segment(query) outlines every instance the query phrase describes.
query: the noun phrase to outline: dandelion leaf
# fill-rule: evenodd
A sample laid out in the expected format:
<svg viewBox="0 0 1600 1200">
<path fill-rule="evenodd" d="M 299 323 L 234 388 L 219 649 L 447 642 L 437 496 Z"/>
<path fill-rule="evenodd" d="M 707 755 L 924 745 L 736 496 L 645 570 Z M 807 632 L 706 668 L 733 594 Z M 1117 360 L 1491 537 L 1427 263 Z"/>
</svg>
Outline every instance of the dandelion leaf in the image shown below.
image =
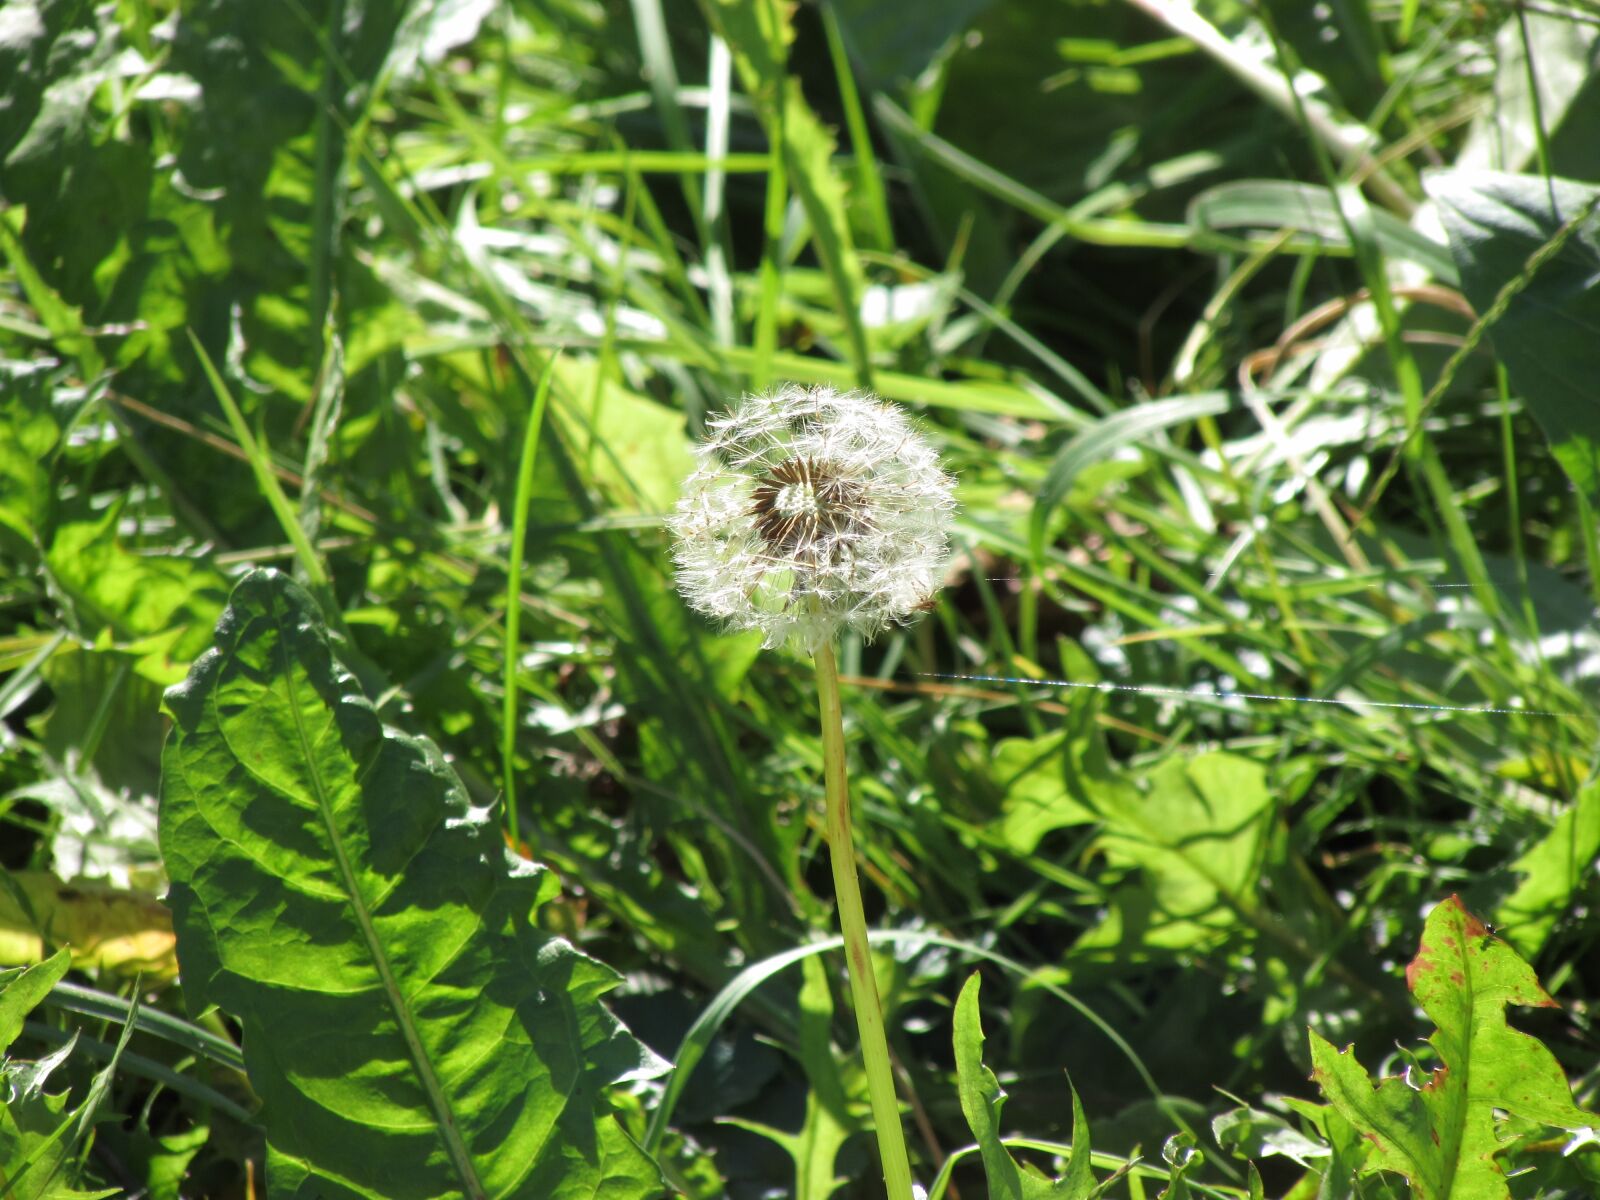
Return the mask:
<svg viewBox="0 0 1600 1200">
<path fill-rule="evenodd" d="M 1452 897 L 1429 913 L 1418 955 L 1407 968 L 1407 982 L 1417 1002 L 1438 1028 L 1430 1041 L 1441 1063 L 1419 1088 L 1396 1076 L 1374 1084 L 1349 1047 L 1343 1053 L 1312 1032 L 1313 1077 L 1335 1110 L 1356 1127 L 1373 1148 L 1364 1169 L 1396 1171 L 1410 1182 L 1415 1200 L 1508 1200 L 1510 1193 L 1494 1154 L 1501 1148 L 1495 1132 L 1495 1109 L 1569 1130 L 1600 1124 L 1600 1117 L 1574 1106 L 1567 1080 L 1553 1055 L 1536 1038 L 1507 1027 L 1505 1006 L 1554 1007 L 1527 963 Z"/>
<path fill-rule="evenodd" d="M 311 597 L 281 574 L 256 570 L 239 582 L 217 627 L 216 642 L 166 700 L 175 726 L 164 752 L 160 833 L 186 1002 L 195 1014 L 214 1004 L 237 1018 L 267 1140 L 268 1196 L 371 1197 L 424 1196 L 633 1200 L 660 1194 L 660 1176 L 604 1106 L 603 1088 L 657 1065 L 600 1002 L 618 980 L 611 970 L 534 926 L 530 916 L 556 890 L 552 876 L 506 852 L 496 807 L 473 804 L 434 745 L 385 726 L 333 654 Z"/>
<path fill-rule="evenodd" d="M 1073 1147 L 1064 1176 L 1051 1180 L 1030 1165 L 1017 1163 L 1002 1140 L 1000 1120 L 1005 1095 L 994 1075 L 982 1062 L 983 1033 L 979 1013 L 980 975 L 970 976 L 958 999 L 954 1021 L 954 1046 L 961 1108 L 979 1149 L 988 1182 L 989 1200 L 1087 1200 L 1096 1193 L 1091 1164 L 1089 1127 L 1076 1091 L 1072 1089 Z"/>
</svg>

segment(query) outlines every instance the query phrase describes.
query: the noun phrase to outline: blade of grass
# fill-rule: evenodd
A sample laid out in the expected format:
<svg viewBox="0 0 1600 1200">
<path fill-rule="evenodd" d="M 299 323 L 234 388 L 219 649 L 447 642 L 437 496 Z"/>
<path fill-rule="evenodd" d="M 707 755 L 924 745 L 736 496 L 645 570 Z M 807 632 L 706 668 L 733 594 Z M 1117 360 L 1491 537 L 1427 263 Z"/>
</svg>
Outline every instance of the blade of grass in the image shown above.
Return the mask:
<svg viewBox="0 0 1600 1200">
<path fill-rule="evenodd" d="M 520 654 L 521 579 L 538 446 L 555 366 L 560 354 L 559 349 L 547 358 L 537 382 L 524 436 L 517 475 L 511 541 L 508 553 L 505 619 L 504 688 L 501 728 L 501 743 L 504 801 L 508 829 L 513 845 L 519 844 L 518 812 L 515 787 L 515 746 L 518 704 L 518 674 Z"/>
<path fill-rule="evenodd" d="M 874 99 L 874 112 L 886 127 L 960 178 L 1058 231 L 1057 236 L 1067 236 L 1091 245 L 1204 250 L 1252 250 L 1269 244 L 1287 254 L 1349 256 L 1348 246 L 1329 245 L 1317 238 L 1300 236 L 1282 240 L 1269 236 L 1233 237 L 1183 224 L 1084 216 L 1083 205 L 1066 208 L 982 162 L 920 126 L 888 98 L 880 95 Z M 1091 208 L 1099 208 L 1099 198 L 1091 197 L 1085 203 Z"/>
<path fill-rule="evenodd" d="M 196 334 L 189 328 L 188 337 L 239 445 L 253 473 L 259 490 L 271 508 L 288 541 L 294 548 L 297 563 L 329 611 L 330 620 L 336 615 L 337 608 L 325 602 L 329 587 L 329 578 L 296 513 L 279 484 L 269 453 L 255 438 L 224 381 Z"/>
<path fill-rule="evenodd" d="M 139 1006 L 133 1018 L 137 1029 L 163 1039 L 193 1054 L 205 1057 L 242 1074 L 245 1069 L 242 1053 L 236 1044 L 192 1023 L 155 1008 Z M 49 1007 L 126 1025 L 135 1007 L 130 1001 L 104 991 L 63 981 L 54 986 L 45 1001 Z"/>
<path fill-rule="evenodd" d="M 630 0 L 639 50 L 645 65 L 648 83 L 669 145 L 677 152 L 692 152 L 693 145 L 678 97 L 679 81 L 666 22 L 660 0 Z M 688 208 L 694 219 L 702 248 L 710 245 L 709 231 L 704 223 L 702 198 L 698 182 L 686 173 L 680 182 Z"/>
<path fill-rule="evenodd" d="M 832 287 L 836 312 L 844 324 L 857 386 L 873 390 L 873 368 L 859 306 L 864 276 L 848 223 L 843 186 L 833 169 L 834 140 L 805 100 L 800 83 L 787 72 L 788 43 L 793 35 L 790 10 L 772 0 L 736 4 L 728 0 L 702 0 L 702 10 L 731 50 L 745 88 L 758 109 L 774 152 L 783 154 L 788 180 L 805 212 L 815 250 Z"/>
<path fill-rule="evenodd" d="M 874 153 L 870 134 L 836 11 L 832 3 L 824 3 L 820 9 L 832 65 L 838 84 L 841 104 L 849 133 L 859 199 L 867 214 L 873 238 L 873 249 L 890 254 L 895 247 L 888 204 Z"/>
<path fill-rule="evenodd" d="M 647 1152 L 657 1154 L 685 1086 L 724 1023 L 757 988 L 787 968 L 810 956 L 840 951 L 846 946 L 842 936 L 832 936 L 772 955 L 748 966 L 727 983 L 686 1031 L 672 1060 L 675 1064 L 642 1141 Z M 1181 1128 L 1190 1131 L 1190 1126 L 1170 1104 L 1134 1048 L 1096 1012 L 1066 990 L 1046 979 L 1033 979 L 1035 985 L 1067 1005 L 1095 1026 L 1124 1056 L 1147 1089 L 1158 1107 Z M 874 930 L 867 933 L 871 945 L 940 946 L 992 963 L 1020 979 L 1034 978 L 1035 970 L 1016 960 L 975 943 L 921 930 Z"/>
<path fill-rule="evenodd" d="M 1363 124 L 1343 119 L 1320 100 L 1308 100 L 1301 91 L 1309 85 L 1292 80 L 1295 73 L 1283 59 L 1284 47 L 1273 35 L 1277 64 L 1267 64 L 1240 47 L 1207 20 L 1188 0 L 1125 0 L 1181 36 L 1188 38 L 1282 115 L 1306 129 L 1318 150 L 1335 155 L 1342 166 L 1359 167 L 1366 175 L 1366 183 L 1388 208 L 1408 217 L 1416 206 L 1415 201 L 1372 160 L 1370 152 L 1376 136 Z M 1255 15 L 1270 27 L 1270 14 L 1257 5 Z"/>
<path fill-rule="evenodd" d="M 706 170 L 702 223 L 711 236 L 703 247 L 710 303 L 712 335 L 726 346 L 734 341 L 733 286 L 729 271 L 730 263 L 727 247 L 727 224 L 725 208 L 725 172 L 713 165 Z M 708 80 L 710 99 L 707 111 L 706 152 L 708 159 L 715 160 L 727 156 L 732 60 L 726 41 L 713 35 L 710 41 Z"/>
<path fill-rule="evenodd" d="M 780 261 L 785 213 L 788 202 L 788 182 L 781 145 L 784 133 L 781 121 L 768 134 L 774 143 L 769 167 L 763 212 L 763 240 L 759 272 L 759 305 L 756 318 L 751 359 L 748 372 L 752 388 L 757 391 L 765 389 L 773 376 L 777 342 L 777 326 L 782 286 L 782 269 Z"/>
<path fill-rule="evenodd" d="M 298 519 L 308 542 L 315 543 L 320 535 L 322 493 L 321 472 L 327 460 L 329 443 L 341 417 L 344 387 L 344 355 L 342 338 L 331 326 L 325 331 L 323 359 L 317 375 L 314 404 L 310 412 L 307 448 L 301 474 L 301 489 Z"/>
</svg>

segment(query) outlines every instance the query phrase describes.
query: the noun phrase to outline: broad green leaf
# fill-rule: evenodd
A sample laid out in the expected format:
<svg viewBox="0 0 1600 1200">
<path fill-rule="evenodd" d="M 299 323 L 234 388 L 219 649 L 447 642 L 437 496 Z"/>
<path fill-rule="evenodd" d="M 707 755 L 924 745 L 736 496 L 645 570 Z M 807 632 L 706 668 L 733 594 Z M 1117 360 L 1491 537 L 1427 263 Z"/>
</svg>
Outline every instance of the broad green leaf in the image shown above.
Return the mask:
<svg viewBox="0 0 1600 1200">
<path fill-rule="evenodd" d="M 1580 789 L 1570 806 L 1556 820 L 1549 833 L 1511 864 L 1512 869 L 1524 876 L 1521 884 L 1502 904 L 1496 914 L 1497 925 L 1521 954 L 1531 957 L 1537 953 L 1572 901 L 1573 895 L 1591 879 L 1596 858 L 1600 853 L 1600 782 L 1592 782 Z"/>
<path fill-rule="evenodd" d="M 1571 181 L 1484 171 L 1459 171 L 1430 175 L 1427 190 L 1436 202 L 1460 270 L 1462 290 L 1480 314 L 1488 314 L 1510 284 L 1505 310 L 1488 332 L 1516 390 L 1540 424 L 1557 459 L 1575 485 L 1593 500 L 1600 500 L 1600 395 L 1593 383 L 1600 375 L 1600 291 L 1593 284 L 1600 271 L 1600 189 Z M 1535 254 L 1550 255 L 1548 261 L 1529 263 Z"/>
<path fill-rule="evenodd" d="M 658 1194 L 656 1169 L 605 1110 L 602 1089 L 655 1067 L 651 1057 L 599 1002 L 618 976 L 531 923 L 533 911 L 556 892 L 552 875 L 507 853 L 495 808 L 472 803 L 434 745 L 386 727 L 335 658 L 309 595 L 279 573 L 255 570 L 238 584 L 217 627 L 216 644 L 167 698 L 175 726 L 164 754 L 161 835 L 187 1004 L 195 1014 L 214 1004 L 238 1019 L 268 1141 L 268 1190 L 271 1197 L 438 1195 L 621 1200 Z"/>
<path fill-rule="evenodd" d="M 988 1182 L 989 1200 L 1085 1200 L 1093 1194 L 1094 1183 L 1090 1167 L 1089 1128 L 1076 1092 L 1072 1089 L 1073 1147 L 1065 1176 L 1053 1181 L 1028 1164 L 1019 1166 L 1002 1141 L 1001 1116 L 1005 1095 L 993 1073 L 982 1062 L 983 1037 L 979 1009 L 980 974 L 974 973 L 963 987 L 954 1013 L 954 1049 L 961 1109 L 978 1145 Z"/>
<path fill-rule="evenodd" d="M 56 585 L 76 609 L 80 624 L 90 631 L 106 630 L 120 640 L 181 630 L 168 651 L 181 661 L 191 661 L 206 644 L 207 632 L 220 612 L 227 582 L 218 570 L 199 558 L 170 553 L 142 554 L 124 545 L 118 532 L 123 505 L 117 502 L 99 519 L 68 522 L 58 527 L 45 561 Z"/>
<path fill-rule="evenodd" d="M 596 389 L 597 367 L 592 361 L 558 362 L 557 367 L 566 394 L 577 399 L 558 406 L 558 414 L 576 426 L 569 438 L 584 456 L 589 477 L 607 492 L 615 512 L 653 514 L 670 510 L 677 500 L 682 480 L 692 471 L 694 462 L 681 412 L 646 399 L 611 380 L 602 378 Z"/>
<path fill-rule="evenodd" d="M 1092 728 L 1048 734 L 1038 738 L 1008 738 L 995 745 L 988 775 L 1003 794 L 1000 828 L 1003 840 L 1016 854 L 1034 854 L 1042 838 L 1053 830 L 1094 823 L 1105 813 L 1139 800 L 1131 781 L 1118 776 L 1107 761 L 1103 745 Z"/>
<path fill-rule="evenodd" d="M 140 798 L 153 798 L 157 788 L 160 748 L 164 727 L 159 710 L 162 687 L 139 672 L 137 656 L 124 651 L 67 643 L 41 665 L 41 676 L 51 689 L 53 704 L 47 716 L 36 725 L 41 742 L 57 761 L 66 762 L 73 750 L 81 756 L 80 766 L 90 765 L 108 790 Z M 152 819 L 148 837 L 142 838 L 154 858 Z"/>
<path fill-rule="evenodd" d="M 1221 1148 L 1242 1159 L 1252 1159 L 1281 1155 L 1305 1167 L 1310 1167 L 1310 1160 L 1325 1158 L 1331 1153 L 1328 1146 L 1305 1135 L 1279 1115 L 1247 1106 L 1239 1106 L 1212 1119 L 1211 1126 L 1214 1139 Z"/>
<path fill-rule="evenodd" d="M 1508 14 L 1494 37 L 1493 93 L 1479 110 L 1453 163 L 1456 169 L 1523 171 L 1536 166 L 1542 133 L 1551 172 L 1572 178 L 1593 180 L 1600 171 L 1600 74 L 1594 66 L 1600 45 L 1600 27 L 1573 20 L 1564 12 L 1529 9 Z"/>
<path fill-rule="evenodd" d="M 72 963 L 70 953 L 63 948 L 44 961 L 0 977 L 0 1052 L 7 1050 L 21 1032 L 24 1019 L 44 998 L 66 973 Z"/>
<path fill-rule="evenodd" d="M 1273 805 L 1262 766 L 1250 760 L 1221 752 L 1166 759 L 1149 773 L 1142 796 L 1102 812 L 1105 827 L 1097 845 L 1113 866 L 1136 868 L 1139 873 L 1114 891 L 1107 917 L 1077 942 L 1075 952 L 1123 953 L 1136 948 L 1172 951 L 1211 944 L 1237 927 L 1240 913 L 1254 907 L 1257 882 Z"/>
<path fill-rule="evenodd" d="M 1435 907 L 1427 919 L 1418 955 L 1407 967 L 1407 982 L 1417 1002 L 1438 1028 L 1430 1041 L 1441 1063 L 1419 1088 L 1403 1078 L 1387 1078 L 1375 1087 L 1350 1048 L 1341 1053 L 1312 1030 L 1313 1076 L 1336 1111 L 1356 1127 L 1373 1147 L 1366 1169 L 1396 1171 L 1409 1179 L 1416 1200 L 1505 1200 L 1511 1195 L 1494 1156 L 1501 1146 L 1495 1130 L 1495 1109 L 1569 1130 L 1600 1124 L 1600 1117 L 1575 1107 L 1566 1078 L 1553 1055 L 1535 1038 L 1507 1027 L 1505 1006 L 1554 1007 L 1528 964 L 1452 897 Z"/>
</svg>

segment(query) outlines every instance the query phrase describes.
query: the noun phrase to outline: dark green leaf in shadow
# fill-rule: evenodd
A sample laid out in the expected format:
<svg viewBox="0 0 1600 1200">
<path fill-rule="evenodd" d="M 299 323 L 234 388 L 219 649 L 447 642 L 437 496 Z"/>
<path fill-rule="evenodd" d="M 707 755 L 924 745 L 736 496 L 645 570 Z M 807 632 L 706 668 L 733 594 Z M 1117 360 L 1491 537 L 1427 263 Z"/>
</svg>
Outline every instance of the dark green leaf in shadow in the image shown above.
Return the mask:
<svg viewBox="0 0 1600 1200">
<path fill-rule="evenodd" d="M 1595 216 L 1600 190 L 1571 181 L 1483 171 L 1433 174 L 1427 181 L 1429 193 L 1437 204 L 1460 269 L 1462 289 L 1479 314 L 1487 314 L 1501 301 L 1505 312 L 1490 326 L 1490 335 L 1514 387 L 1540 424 L 1566 474 L 1593 500 L 1600 499 L 1600 395 L 1593 382 L 1600 377 L 1600 262 L 1600 219 Z"/>
<path fill-rule="evenodd" d="M 0 360 L 0 552 L 14 554 L 32 564 L 39 546 L 48 540 L 47 524 L 51 505 L 49 458 L 59 441 L 59 430 L 51 414 L 52 371 L 45 365 Z"/>
<path fill-rule="evenodd" d="M 966 29 L 991 0 L 899 0 L 895 3 L 884 3 L 879 0 L 837 0 L 831 5 L 839 21 L 852 59 L 860 70 L 864 87 L 872 91 L 884 90 L 920 76 L 954 36 Z"/>
</svg>

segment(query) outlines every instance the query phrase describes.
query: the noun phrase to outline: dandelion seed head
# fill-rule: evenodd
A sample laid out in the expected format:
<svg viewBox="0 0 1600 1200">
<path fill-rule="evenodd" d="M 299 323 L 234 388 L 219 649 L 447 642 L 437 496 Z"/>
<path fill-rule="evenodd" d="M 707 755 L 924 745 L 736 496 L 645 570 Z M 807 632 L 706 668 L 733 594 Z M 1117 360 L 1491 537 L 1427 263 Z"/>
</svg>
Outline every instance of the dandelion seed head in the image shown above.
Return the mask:
<svg viewBox="0 0 1600 1200">
<path fill-rule="evenodd" d="M 694 608 L 735 628 L 760 630 L 768 647 L 791 643 L 812 652 L 846 627 L 870 637 L 915 615 L 939 589 L 948 559 L 954 480 L 941 469 L 936 453 L 899 409 L 863 393 L 787 385 L 770 394 L 748 397 L 708 424 L 706 441 L 697 449 L 698 467 L 687 481 L 671 523 L 680 590 Z"/>
</svg>

